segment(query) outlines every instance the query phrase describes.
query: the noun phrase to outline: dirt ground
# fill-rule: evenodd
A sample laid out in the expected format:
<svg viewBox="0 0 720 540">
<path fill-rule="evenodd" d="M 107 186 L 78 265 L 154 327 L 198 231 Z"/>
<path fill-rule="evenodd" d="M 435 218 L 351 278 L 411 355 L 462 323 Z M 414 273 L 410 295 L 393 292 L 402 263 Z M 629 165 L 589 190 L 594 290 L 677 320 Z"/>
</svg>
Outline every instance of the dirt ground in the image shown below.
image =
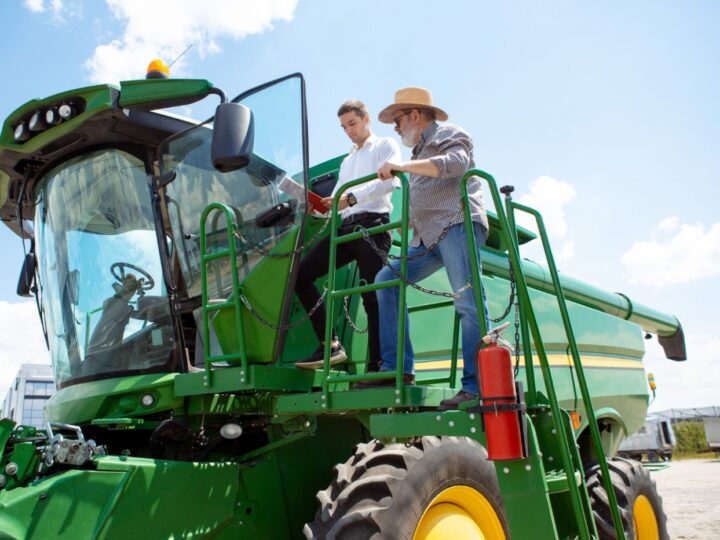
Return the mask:
<svg viewBox="0 0 720 540">
<path fill-rule="evenodd" d="M 693 459 L 672 462 L 669 468 L 651 473 L 652 478 L 656 481 L 658 491 L 663 500 L 663 504 L 667 517 L 669 535 L 672 540 L 720 540 L 720 459 Z"/>
</svg>

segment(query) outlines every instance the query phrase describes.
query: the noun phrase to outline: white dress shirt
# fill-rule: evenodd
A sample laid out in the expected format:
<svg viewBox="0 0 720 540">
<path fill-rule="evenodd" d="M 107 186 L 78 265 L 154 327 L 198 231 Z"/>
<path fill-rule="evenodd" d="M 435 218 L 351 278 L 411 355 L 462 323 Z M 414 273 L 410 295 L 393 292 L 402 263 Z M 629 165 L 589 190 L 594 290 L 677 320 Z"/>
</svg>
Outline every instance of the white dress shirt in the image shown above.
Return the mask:
<svg viewBox="0 0 720 540">
<path fill-rule="evenodd" d="M 381 137 L 371 134 L 360 149 L 354 145 L 350 152 L 342 162 L 340 167 L 338 181 L 332 193 L 333 196 L 340 186 L 350 181 L 375 173 L 387 161 L 399 162 L 402 158 L 399 144 L 394 139 L 387 137 Z M 351 192 L 357 198 L 357 204 L 346 208 L 340 212 L 343 219 L 360 212 L 390 213 L 392 209 L 391 196 L 394 189 L 401 185 L 395 177 L 393 180 L 382 181 L 377 179 L 355 187 L 343 193 Z"/>
</svg>

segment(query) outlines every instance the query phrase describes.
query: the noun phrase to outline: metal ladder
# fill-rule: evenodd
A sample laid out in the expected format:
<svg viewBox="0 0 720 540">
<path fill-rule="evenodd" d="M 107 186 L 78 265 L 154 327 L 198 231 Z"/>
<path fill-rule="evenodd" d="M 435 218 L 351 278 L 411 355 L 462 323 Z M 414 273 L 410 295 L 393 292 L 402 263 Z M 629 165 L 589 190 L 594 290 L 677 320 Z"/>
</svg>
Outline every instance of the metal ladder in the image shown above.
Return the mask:
<svg viewBox="0 0 720 540">
<path fill-rule="evenodd" d="M 244 329 L 242 322 L 241 299 L 242 291 L 239 280 L 235 235 L 239 230 L 237 216 L 232 207 L 221 203 L 211 203 L 203 211 L 200 222 L 201 276 L 203 329 L 203 340 L 205 363 L 205 370 L 203 381 L 204 387 L 210 387 L 212 383 L 212 364 L 218 362 L 225 362 L 231 360 L 240 360 L 241 364 L 240 379 L 241 384 L 246 381 L 248 370 L 248 363 Z M 239 342 L 239 352 L 235 353 L 216 355 L 211 355 L 210 314 L 229 307 L 233 309 L 236 330 Z M 208 283 L 208 268 L 211 263 L 219 261 L 226 258 L 229 260 L 232 283 L 232 289 L 228 298 L 219 302 L 211 302 L 209 298 Z M 217 233 L 219 217 L 224 216 L 226 224 L 227 247 L 211 253 L 207 253 L 207 218 L 213 216 L 211 233 Z M 215 275 L 216 284 L 219 290 L 223 283 L 219 272 L 216 268 Z M 217 290 L 222 295 L 223 291 Z"/>
<path fill-rule="evenodd" d="M 552 374 L 520 260 L 514 216 L 516 211 L 528 213 L 535 218 L 545 254 L 572 356 L 574 369 L 588 421 L 592 442 L 597 455 L 610 505 L 617 538 L 624 540 L 625 537 L 614 491 L 579 353 L 544 223 L 541 214 L 533 209 L 513 201 L 510 195 L 512 188 L 503 188 L 507 204 L 502 204 L 500 192 L 493 177 L 484 171 L 474 169 L 466 172 L 461 181 L 462 194 L 465 205 L 464 218 L 470 253 L 474 253 L 475 240 L 468 201 L 467 181 L 473 176 L 480 177 L 487 182 L 501 226 L 500 233 L 508 249 L 508 256 L 515 276 L 521 319 L 526 376 L 528 386 L 527 403 L 532 425 L 547 423 L 549 417 L 553 434 L 557 436 L 557 445 L 579 538 L 584 540 L 598 537 L 583 476 L 582 464 L 575 443 L 567 412 L 560 408 L 554 386 Z M 528 331 L 532 336 L 547 394 L 547 405 L 540 403 L 535 383 L 533 360 Z M 478 259 L 470 257 L 473 274 L 473 287 L 478 313 L 483 313 Z M 478 317 L 483 335 L 487 334 L 484 318 Z M 495 464 L 499 471 L 505 468 L 506 464 Z M 553 479 L 546 477 L 547 486 L 553 484 Z M 538 433 L 546 433 L 547 429 L 533 429 Z M 550 415 L 542 414 L 548 406 Z M 575 481 L 579 472 L 579 481 Z"/>
</svg>

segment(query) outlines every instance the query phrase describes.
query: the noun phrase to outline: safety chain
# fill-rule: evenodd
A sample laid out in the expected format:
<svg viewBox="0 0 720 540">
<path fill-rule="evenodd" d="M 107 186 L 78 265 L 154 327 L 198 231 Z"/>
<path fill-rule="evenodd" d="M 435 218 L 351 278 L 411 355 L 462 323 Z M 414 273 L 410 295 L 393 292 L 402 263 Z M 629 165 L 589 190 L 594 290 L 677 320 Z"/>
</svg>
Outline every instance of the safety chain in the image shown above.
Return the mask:
<svg viewBox="0 0 720 540">
<path fill-rule="evenodd" d="M 513 269 L 510 263 L 509 268 L 510 292 L 508 304 L 503 313 L 503 314 L 496 318 L 491 318 L 491 322 L 497 323 L 501 321 L 506 318 L 509 314 L 516 300 L 516 286 Z"/>
<path fill-rule="evenodd" d="M 360 334 L 364 334 L 368 332 L 368 327 L 361 329 L 356 326 L 354 322 L 351 318 L 349 311 L 348 302 L 348 296 L 345 296 L 343 300 L 344 315 L 348 323 L 354 332 Z"/>
<path fill-rule="evenodd" d="M 498 323 L 507 317 L 514 305 L 515 314 L 514 319 L 514 325 L 515 333 L 514 338 L 515 342 L 514 347 L 515 359 L 514 376 L 517 377 L 519 370 L 519 365 L 520 355 L 519 350 L 520 338 L 519 331 L 520 323 L 518 299 L 515 276 L 511 262 L 508 258 L 509 268 L 510 294 L 508 304 L 502 315 L 497 318 L 491 318 L 492 323 Z"/>
<path fill-rule="evenodd" d="M 371 238 L 367 230 L 359 224 L 355 229 L 360 232 L 365 240 L 376 253 L 379 256 L 385 261 L 385 265 L 400 279 L 409 286 L 424 293 L 436 296 L 457 299 L 461 293 L 468 289 L 472 288 L 472 283 L 467 283 L 455 292 L 445 292 L 432 290 L 421 286 L 409 280 L 391 265 L 387 262 L 387 258 L 400 259 L 403 257 L 392 256 L 379 248 Z M 430 252 L 439 242 L 439 241 L 420 254 L 405 258 L 408 260 L 415 259 L 420 255 L 424 255 Z M 447 234 L 449 227 L 442 233 Z"/>
<path fill-rule="evenodd" d="M 456 291 L 452 292 L 437 291 L 423 287 L 409 280 L 391 265 L 386 266 L 400 279 L 407 285 L 421 292 L 431 295 L 442 297 L 455 299 L 459 298 L 461 293 L 472 288 L 472 284 L 468 282 Z"/>
<path fill-rule="evenodd" d="M 515 335 L 514 334 L 515 341 L 515 346 L 514 350 L 515 354 L 515 360 L 514 375 L 515 379 L 518 375 L 519 371 L 520 354 L 519 350 L 520 344 L 520 336 L 519 332 L 520 324 L 518 297 L 516 295 L 514 304 L 515 308 L 515 319 L 514 323 Z M 511 279 L 513 277 L 511 273 Z M 514 284 L 514 278 L 512 282 Z"/>
<path fill-rule="evenodd" d="M 324 291 L 316 303 L 306 314 L 306 315 L 294 322 L 286 325 L 281 325 L 275 324 L 267 320 L 254 309 L 249 300 L 241 291 L 240 295 L 240 299 L 251 314 L 262 324 L 270 328 L 277 330 L 283 330 L 295 328 L 307 320 L 309 320 L 312 316 L 321 306 L 327 293 L 327 288 L 324 288 Z"/>
</svg>

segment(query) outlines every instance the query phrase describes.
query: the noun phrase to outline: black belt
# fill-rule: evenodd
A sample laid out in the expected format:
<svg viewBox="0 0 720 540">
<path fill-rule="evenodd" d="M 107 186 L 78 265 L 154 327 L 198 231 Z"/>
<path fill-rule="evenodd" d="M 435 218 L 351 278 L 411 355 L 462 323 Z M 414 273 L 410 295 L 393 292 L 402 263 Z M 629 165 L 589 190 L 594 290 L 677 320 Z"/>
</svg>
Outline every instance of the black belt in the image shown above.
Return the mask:
<svg viewBox="0 0 720 540">
<path fill-rule="evenodd" d="M 346 227 L 358 222 L 369 220 L 383 219 L 389 222 L 389 214 L 385 213 L 365 212 L 360 212 L 351 215 L 343 220 L 341 226 Z"/>
</svg>

